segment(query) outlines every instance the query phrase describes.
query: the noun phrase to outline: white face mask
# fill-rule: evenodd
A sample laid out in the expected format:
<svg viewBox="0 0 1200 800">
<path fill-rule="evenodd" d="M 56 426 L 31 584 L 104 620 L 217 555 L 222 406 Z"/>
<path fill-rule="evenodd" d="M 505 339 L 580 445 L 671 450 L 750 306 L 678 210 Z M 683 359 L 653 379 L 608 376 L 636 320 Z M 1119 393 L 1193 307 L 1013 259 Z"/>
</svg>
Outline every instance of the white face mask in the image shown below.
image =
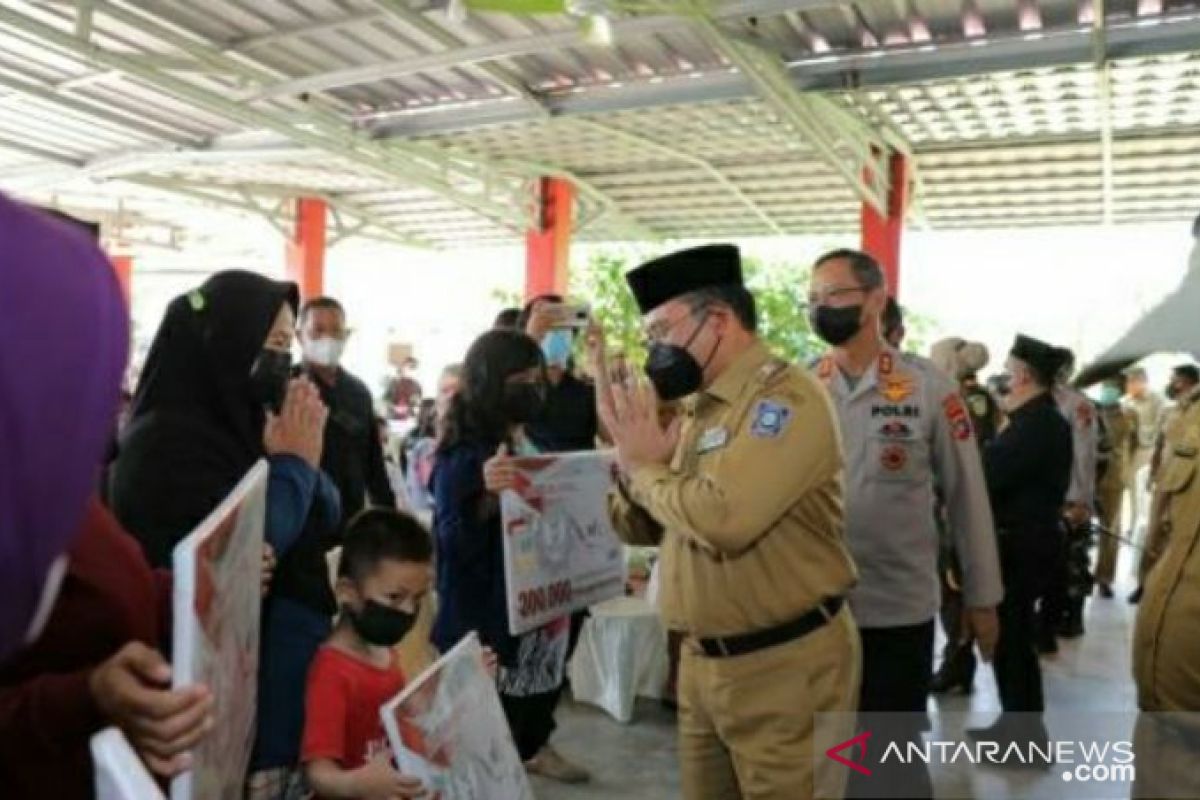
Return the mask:
<svg viewBox="0 0 1200 800">
<path fill-rule="evenodd" d="M 64 553 L 57 558 L 48 568 L 38 605 L 25 637 L 25 644 L 31 644 L 39 638 L 49 620 L 59 595 L 69 564 L 68 556 Z"/>
<path fill-rule="evenodd" d="M 330 337 L 324 337 L 313 340 L 305 340 L 303 350 L 305 359 L 320 366 L 333 367 L 338 365 L 344 349 L 345 343 L 341 340 Z"/>
</svg>

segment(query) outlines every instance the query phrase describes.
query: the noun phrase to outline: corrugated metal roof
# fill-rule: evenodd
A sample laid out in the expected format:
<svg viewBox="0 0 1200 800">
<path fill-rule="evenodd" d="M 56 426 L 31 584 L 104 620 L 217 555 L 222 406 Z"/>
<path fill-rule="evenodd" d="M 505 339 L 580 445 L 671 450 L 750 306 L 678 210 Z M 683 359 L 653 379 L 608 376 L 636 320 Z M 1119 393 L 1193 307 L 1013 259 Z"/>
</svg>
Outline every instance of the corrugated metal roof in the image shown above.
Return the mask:
<svg viewBox="0 0 1200 800">
<path fill-rule="evenodd" d="M 287 224 L 281 199 L 309 192 L 328 197 L 338 210 L 339 230 L 439 246 L 511 241 L 531 219 L 533 179 L 551 173 L 578 183 L 582 238 L 694 237 L 849 231 L 857 229 L 863 189 L 846 180 L 865 164 L 852 143 L 881 142 L 911 150 L 919 175 L 917 222 L 943 228 L 1140 221 L 1193 217 L 1200 193 L 1200 12 L 1192 1 L 1108 0 L 1100 27 L 1091 0 L 723 0 L 676 2 L 684 15 L 628 15 L 612 0 L 614 45 L 589 44 L 576 18 L 479 14 L 452 20 L 445 7 L 398 0 L 97 0 L 80 6 L 59 0 L 11 0 L 0 7 L 0 188 L 101 209 L 109 220 L 136 209 L 171 226 L 186 225 L 190 203 L 217 204 Z M 842 109 L 860 130 L 823 149 L 801 125 L 805 112 Z M 732 58 L 746 48 L 769 55 L 761 73 Z M 177 213 L 162 198 L 164 189 L 176 191 Z M 762 88 L 790 83 L 790 98 Z"/>
</svg>

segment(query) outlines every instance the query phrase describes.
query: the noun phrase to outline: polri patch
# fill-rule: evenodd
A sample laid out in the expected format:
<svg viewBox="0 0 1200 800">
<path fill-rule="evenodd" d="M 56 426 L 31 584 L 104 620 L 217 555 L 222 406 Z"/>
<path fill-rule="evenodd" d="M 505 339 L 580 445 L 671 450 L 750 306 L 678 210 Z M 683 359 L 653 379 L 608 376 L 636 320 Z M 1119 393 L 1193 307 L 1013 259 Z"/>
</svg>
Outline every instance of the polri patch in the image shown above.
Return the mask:
<svg viewBox="0 0 1200 800">
<path fill-rule="evenodd" d="M 756 407 L 754 418 L 751 428 L 751 434 L 758 438 L 776 438 L 783 432 L 792 415 L 792 409 L 778 402 L 769 400 L 761 400 Z"/>
<path fill-rule="evenodd" d="M 1076 410 L 1076 418 L 1080 427 L 1084 429 L 1090 428 L 1093 423 L 1093 408 L 1090 402 L 1085 400 L 1080 403 Z"/>
<path fill-rule="evenodd" d="M 972 439 L 973 428 L 961 398 L 957 393 L 952 393 L 943 400 L 943 408 L 953 436 L 957 441 L 966 441 Z"/>
<path fill-rule="evenodd" d="M 697 454 L 704 454 L 724 447 L 728 442 L 729 438 L 729 434 L 727 429 L 723 427 L 715 427 L 707 430 L 703 433 L 697 445 Z"/>
</svg>

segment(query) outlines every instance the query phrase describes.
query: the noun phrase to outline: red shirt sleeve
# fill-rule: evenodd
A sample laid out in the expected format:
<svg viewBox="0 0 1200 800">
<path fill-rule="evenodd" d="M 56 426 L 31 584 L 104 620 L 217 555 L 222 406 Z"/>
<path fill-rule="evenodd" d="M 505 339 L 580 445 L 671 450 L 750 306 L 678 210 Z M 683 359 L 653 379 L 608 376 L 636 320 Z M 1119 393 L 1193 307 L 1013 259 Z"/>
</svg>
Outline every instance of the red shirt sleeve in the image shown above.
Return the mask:
<svg viewBox="0 0 1200 800">
<path fill-rule="evenodd" d="M 44 764 L 70 753 L 104 725 L 104 719 L 95 703 L 89 687 L 90 668 L 73 673 L 41 675 L 16 686 L 0 688 L 0 774 L 10 767 L 16 769 L 29 766 L 30 762 Z"/>
<path fill-rule="evenodd" d="M 345 677 L 338 668 L 337 660 L 322 647 L 311 665 L 307 684 L 305 725 L 301 751 L 301 762 L 306 763 L 319 759 L 331 759 L 343 765 L 347 762 L 346 741 L 347 717 Z"/>
</svg>

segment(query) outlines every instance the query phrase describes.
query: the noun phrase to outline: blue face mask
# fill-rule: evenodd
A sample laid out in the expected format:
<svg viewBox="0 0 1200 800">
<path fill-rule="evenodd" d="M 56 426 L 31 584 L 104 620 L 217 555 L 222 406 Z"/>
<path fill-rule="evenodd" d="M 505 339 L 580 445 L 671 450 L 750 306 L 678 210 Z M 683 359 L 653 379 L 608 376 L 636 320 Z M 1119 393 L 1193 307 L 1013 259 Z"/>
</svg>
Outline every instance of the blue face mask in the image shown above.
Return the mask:
<svg viewBox="0 0 1200 800">
<path fill-rule="evenodd" d="M 548 366 L 566 368 L 570 360 L 573 347 L 573 340 L 571 331 L 566 329 L 557 329 L 551 331 L 544 336 L 540 345 Z"/>
<path fill-rule="evenodd" d="M 1102 387 L 1099 397 L 1100 405 L 1109 406 L 1117 404 L 1120 399 L 1120 392 L 1118 388 L 1114 386 L 1109 385 Z"/>
</svg>

